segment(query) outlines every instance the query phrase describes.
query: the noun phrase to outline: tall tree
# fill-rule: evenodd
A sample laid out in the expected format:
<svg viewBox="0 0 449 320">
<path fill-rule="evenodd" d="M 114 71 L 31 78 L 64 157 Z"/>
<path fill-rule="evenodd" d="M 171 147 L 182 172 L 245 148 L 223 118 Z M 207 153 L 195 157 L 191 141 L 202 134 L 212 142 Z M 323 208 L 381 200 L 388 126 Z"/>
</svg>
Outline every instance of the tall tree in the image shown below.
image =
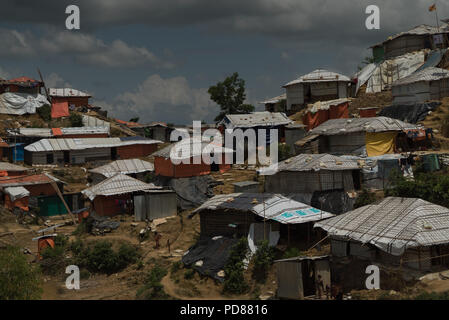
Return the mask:
<svg viewBox="0 0 449 320">
<path fill-rule="evenodd" d="M 251 112 L 255 110 L 254 106 L 247 104 L 243 104 L 246 98 L 245 89 L 245 81 L 241 78 L 237 72 L 236 72 L 231 75 L 224 80 L 225 81 L 219 82 L 215 85 L 210 87 L 208 91 L 212 100 L 220 106 L 221 110 L 220 114 L 215 118 L 215 121 L 218 122 L 222 120 L 226 114 L 243 114 Z"/>
</svg>

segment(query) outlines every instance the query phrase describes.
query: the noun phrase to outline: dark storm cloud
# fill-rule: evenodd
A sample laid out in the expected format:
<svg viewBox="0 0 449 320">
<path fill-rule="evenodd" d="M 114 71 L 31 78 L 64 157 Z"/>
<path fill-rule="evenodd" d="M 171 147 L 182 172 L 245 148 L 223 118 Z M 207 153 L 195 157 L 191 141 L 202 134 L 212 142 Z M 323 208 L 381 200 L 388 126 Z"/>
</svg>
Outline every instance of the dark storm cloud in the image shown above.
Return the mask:
<svg viewBox="0 0 449 320">
<path fill-rule="evenodd" d="M 144 24 L 157 26 L 206 25 L 219 32 L 233 32 L 266 35 L 279 39 L 301 40 L 313 41 L 323 43 L 328 40 L 349 43 L 368 42 L 377 38 L 409 28 L 420 23 L 434 23 L 434 15 L 426 10 L 431 2 L 427 0 L 306 0 L 231 0 L 221 1 L 199 0 L 156 0 L 148 1 L 136 0 L 58 1 L 42 0 L 38 2 L 31 1 L 3 0 L 0 15 L 2 21 L 48 24 L 64 26 L 65 16 L 65 7 L 70 4 L 77 4 L 81 11 L 81 26 L 86 29 L 134 24 Z M 378 5 L 381 10 L 381 30 L 377 32 L 370 32 L 365 29 L 365 8 L 372 4 Z M 438 5 L 441 16 L 449 15 L 449 1 L 440 1 Z"/>
</svg>

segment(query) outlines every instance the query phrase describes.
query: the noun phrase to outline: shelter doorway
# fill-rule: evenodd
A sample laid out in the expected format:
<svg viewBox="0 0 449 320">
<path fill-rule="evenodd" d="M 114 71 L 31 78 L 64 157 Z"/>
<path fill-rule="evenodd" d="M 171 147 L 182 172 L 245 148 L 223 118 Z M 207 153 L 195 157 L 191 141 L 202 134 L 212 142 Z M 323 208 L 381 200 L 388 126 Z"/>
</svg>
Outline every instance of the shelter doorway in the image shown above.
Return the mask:
<svg viewBox="0 0 449 320">
<path fill-rule="evenodd" d="M 47 164 L 53 164 L 54 160 L 54 156 L 53 153 L 48 153 L 46 156 L 46 160 Z"/>
<path fill-rule="evenodd" d="M 64 151 L 64 163 L 68 164 L 69 162 L 70 164 L 70 152 L 68 151 Z"/>
<path fill-rule="evenodd" d="M 113 147 L 112 149 L 111 147 L 111 160 L 117 160 L 117 148 Z"/>
<path fill-rule="evenodd" d="M 361 190 L 361 175 L 359 170 L 353 170 L 352 173 L 354 189 L 357 190 Z"/>
<path fill-rule="evenodd" d="M 303 289 L 303 293 L 305 297 L 315 295 L 315 271 L 314 269 L 311 261 L 304 261 L 302 264 L 302 273 Z"/>
</svg>

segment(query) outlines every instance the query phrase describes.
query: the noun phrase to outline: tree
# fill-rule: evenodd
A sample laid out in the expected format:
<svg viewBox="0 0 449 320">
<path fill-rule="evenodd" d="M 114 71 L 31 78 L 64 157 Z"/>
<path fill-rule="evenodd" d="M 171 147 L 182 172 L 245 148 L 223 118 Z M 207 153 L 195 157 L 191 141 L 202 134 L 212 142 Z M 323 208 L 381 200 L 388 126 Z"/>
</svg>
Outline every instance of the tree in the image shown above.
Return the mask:
<svg viewBox="0 0 449 320">
<path fill-rule="evenodd" d="M 0 250 L 0 300 L 35 300 L 41 298 L 42 289 L 40 285 L 41 284 L 40 271 L 38 267 L 30 265 L 27 261 L 26 258 L 19 248 L 13 247 L 8 247 L 5 249 Z"/>
<path fill-rule="evenodd" d="M 81 115 L 72 112 L 71 114 L 70 112 L 69 120 L 72 127 L 83 127 L 83 120 Z"/>
<path fill-rule="evenodd" d="M 131 118 L 129 121 L 129 122 L 133 122 L 137 123 L 138 122 L 140 118 L 138 117 L 133 117 L 135 118 Z"/>
<path fill-rule="evenodd" d="M 218 122 L 222 120 L 226 114 L 243 114 L 248 113 L 254 111 L 255 107 L 249 104 L 243 104 L 246 98 L 245 89 L 245 82 L 243 79 L 239 78 L 239 74 L 236 72 L 230 76 L 226 78 L 223 82 L 219 82 L 215 85 L 210 87 L 208 91 L 212 100 L 220 106 L 221 110 L 220 114 L 215 118 L 215 121 Z"/>
</svg>

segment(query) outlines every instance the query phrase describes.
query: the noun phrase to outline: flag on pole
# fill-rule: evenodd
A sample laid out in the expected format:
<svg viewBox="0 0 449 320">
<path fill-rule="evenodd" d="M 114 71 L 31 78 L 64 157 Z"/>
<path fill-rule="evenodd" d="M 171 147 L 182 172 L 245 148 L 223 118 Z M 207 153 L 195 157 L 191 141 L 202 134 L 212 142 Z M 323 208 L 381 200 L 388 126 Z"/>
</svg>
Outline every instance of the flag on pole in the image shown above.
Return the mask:
<svg viewBox="0 0 449 320">
<path fill-rule="evenodd" d="M 429 12 L 435 11 L 436 9 L 436 4 L 434 4 L 429 7 Z"/>
</svg>

